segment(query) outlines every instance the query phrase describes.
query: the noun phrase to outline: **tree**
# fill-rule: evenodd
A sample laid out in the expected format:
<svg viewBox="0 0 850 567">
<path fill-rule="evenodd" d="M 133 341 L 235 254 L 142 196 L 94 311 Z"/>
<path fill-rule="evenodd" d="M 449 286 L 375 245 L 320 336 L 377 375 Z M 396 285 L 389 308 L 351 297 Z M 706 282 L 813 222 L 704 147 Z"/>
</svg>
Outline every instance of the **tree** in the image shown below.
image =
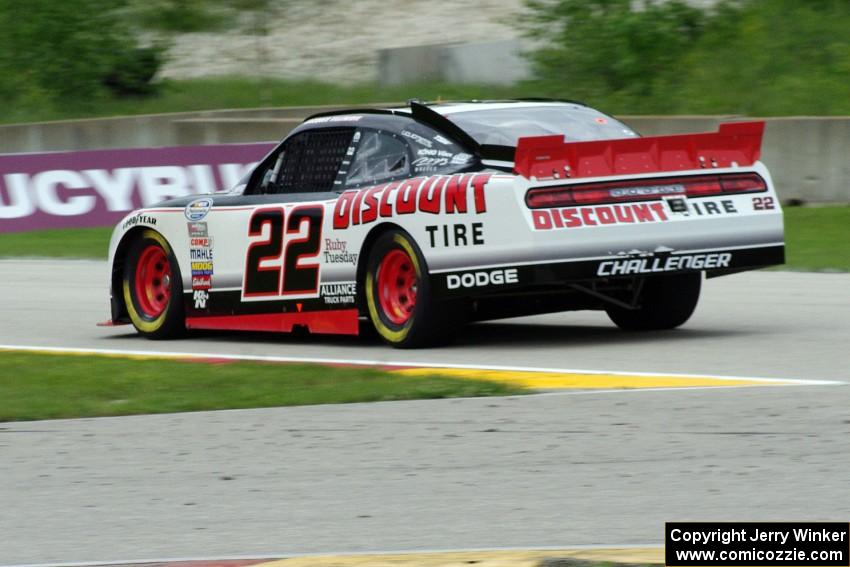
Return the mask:
<svg viewBox="0 0 850 567">
<path fill-rule="evenodd" d="M 127 0 L 29 0 L 22 2 L 15 0 L 0 0 L 0 70 L 4 75 L 5 87 L 0 93 L 5 101 L 26 104 L 35 99 L 61 105 L 69 101 L 92 100 L 103 94 L 110 85 L 126 90 L 127 69 L 136 69 L 149 83 L 161 59 L 160 54 L 155 48 L 141 48 L 122 13 Z"/>
<path fill-rule="evenodd" d="M 526 34 L 548 44 L 531 55 L 540 79 L 570 85 L 570 90 L 578 96 L 587 96 L 600 92 L 624 92 L 645 96 L 651 95 L 656 78 L 666 70 L 676 65 L 687 48 L 700 36 L 705 24 L 706 13 L 679 0 L 664 2 L 621 0 L 525 0 L 531 14 L 525 19 Z"/>
</svg>

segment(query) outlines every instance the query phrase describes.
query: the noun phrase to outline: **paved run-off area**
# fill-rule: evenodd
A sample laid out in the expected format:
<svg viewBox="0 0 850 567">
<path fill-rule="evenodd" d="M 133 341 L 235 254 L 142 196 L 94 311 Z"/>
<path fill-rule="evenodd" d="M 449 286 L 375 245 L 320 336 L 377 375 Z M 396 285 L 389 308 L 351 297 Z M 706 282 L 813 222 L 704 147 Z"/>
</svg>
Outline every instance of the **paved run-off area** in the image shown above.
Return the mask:
<svg viewBox="0 0 850 567">
<path fill-rule="evenodd" d="M 850 386 L 795 386 L 612 392 L 573 391 L 522 397 L 359 404 L 79 420 L 0 424 L 0 564 L 254 555 L 490 547 L 659 544 L 666 520 L 845 520 L 850 514 L 847 472 L 850 467 Z M 475 326 L 453 348 L 399 353 L 379 345 L 374 339 L 297 339 L 263 336 L 207 335 L 173 343 L 155 343 L 157 350 L 408 360 L 577 368 L 848 380 L 849 275 L 753 273 L 708 282 L 697 316 L 681 331 L 641 336 L 621 334 L 596 314 L 566 314 Z M 0 344 L 151 349 L 155 345 L 132 336 L 124 329 L 101 329 L 92 325 L 106 316 L 103 262 L 5 261 L 0 262 Z"/>
<path fill-rule="evenodd" d="M 363 404 L 0 424 L 0 535 L 0 564 L 248 555 L 599 544 L 640 545 L 661 543 L 665 520 L 841 520 L 850 516 L 847 472 L 850 466 L 850 391 L 847 386 L 789 386 L 735 389 L 645 391 Z"/>
</svg>

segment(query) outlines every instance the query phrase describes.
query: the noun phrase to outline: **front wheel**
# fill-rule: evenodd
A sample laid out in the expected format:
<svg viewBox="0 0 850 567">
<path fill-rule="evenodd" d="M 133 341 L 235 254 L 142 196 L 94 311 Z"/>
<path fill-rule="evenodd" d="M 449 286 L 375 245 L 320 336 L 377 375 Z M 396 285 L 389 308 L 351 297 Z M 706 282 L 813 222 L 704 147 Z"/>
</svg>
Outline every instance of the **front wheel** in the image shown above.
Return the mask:
<svg viewBox="0 0 850 567">
<path fill-rule="evenodd" d="M 610 319 L 620 328 L 631 331 L 662 330 L 675 328 L 685 323 L 692 315 L 698 302 L 701 286 L 701 272 L 689 273 L 646 278 L 640 297 L 640 306 L 636 309 L 628 309 L 617 306 L 608 307 L 606 311 Z"/>
<path fill-rule="evenodd" d="M 390 230 L 379 237 L 372 248 L 368 257 L 364 285 L 366 304 L 371 322 L 382 339 L 392 346 L 400 348 L 411 348 L 427 346 L 450 339 L 454 331 L 454 324 L 444 307 L 433 300 L 425 261 L 415 242 L 402 230 Z"/>
<path fill-rule="evenodd" d="M 184 308 L 182 298 L 182 282 L 179 267 L 168 243 L 157 231 L 146 229 L 130 245 L 125 261 L 122 281 L 123 295 L 129 318 L 139 333 L 148 338 L 155 339 L 173 338 L 185 332 Z"/>
</svg>

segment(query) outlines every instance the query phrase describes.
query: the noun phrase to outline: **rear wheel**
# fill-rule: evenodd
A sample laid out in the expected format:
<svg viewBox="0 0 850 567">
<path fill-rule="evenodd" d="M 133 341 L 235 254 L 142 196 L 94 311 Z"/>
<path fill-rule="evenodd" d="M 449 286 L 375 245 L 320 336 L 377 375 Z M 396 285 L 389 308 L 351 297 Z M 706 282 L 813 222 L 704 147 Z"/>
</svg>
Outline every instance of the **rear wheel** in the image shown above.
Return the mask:
<svg viewBox="0 0 850 567">
<path fill-rule="evenodd" d="M 411 348 L 431 345 L 453 337 L 454 325 L 443 306 L 434 301 L 431 294 L 427 269 L 421 253 L 409 235 L 399 230 L 391 230 L 379 237 L 372 248 L 368 258 L 364 286 L 366 303 L 370 319 L 381 338 L 390 345 L 400 348 Z"/>
<path fill-rule="evenodd" d="M 124 300 L 130 320 L 139 333 L 151 339 L 159 339 L 172 338 L 185 332 L 184 310 L 182 299 L 182 282 L 178 264 L 166 240 L 156 231 L 145 229 L 140 236 L 131 243 L 125 261 L 122 282 Z"/>
<path fill-rule="evenodd" d="M 640 307 L 636 309 L 628 309 L 617 306 L 608 307 L 606 311 L 612 321 L 620 328 L 631 331 L 660 330 L 675 328 L 685 323 L 692 315 L 698 302 L 701 285 L 701 272 L 651 277 L 645 280 L 640 299 Z"/>
</svg>

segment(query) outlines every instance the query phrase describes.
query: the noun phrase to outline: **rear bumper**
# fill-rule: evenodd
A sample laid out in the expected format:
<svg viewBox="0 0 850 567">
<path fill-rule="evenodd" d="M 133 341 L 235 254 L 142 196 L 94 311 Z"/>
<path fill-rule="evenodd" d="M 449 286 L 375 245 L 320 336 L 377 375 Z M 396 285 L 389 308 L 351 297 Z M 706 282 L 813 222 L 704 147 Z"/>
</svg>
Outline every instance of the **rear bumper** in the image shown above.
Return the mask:
<svg viewBox="0 0 850 567">
<path fill-rule="evenodd" d="M 785 246 L 781 243 L 751 247 L 631 254 L 540 263 L 518 264 L 432 274 L 430 287 L 437 296 L 445 298 L 472 297 L 499 294 L 520 293 L 561 288 L 570 283 L 599 281 L 701 271 L 712 277 L 784 263 Z"/>
</svg>

